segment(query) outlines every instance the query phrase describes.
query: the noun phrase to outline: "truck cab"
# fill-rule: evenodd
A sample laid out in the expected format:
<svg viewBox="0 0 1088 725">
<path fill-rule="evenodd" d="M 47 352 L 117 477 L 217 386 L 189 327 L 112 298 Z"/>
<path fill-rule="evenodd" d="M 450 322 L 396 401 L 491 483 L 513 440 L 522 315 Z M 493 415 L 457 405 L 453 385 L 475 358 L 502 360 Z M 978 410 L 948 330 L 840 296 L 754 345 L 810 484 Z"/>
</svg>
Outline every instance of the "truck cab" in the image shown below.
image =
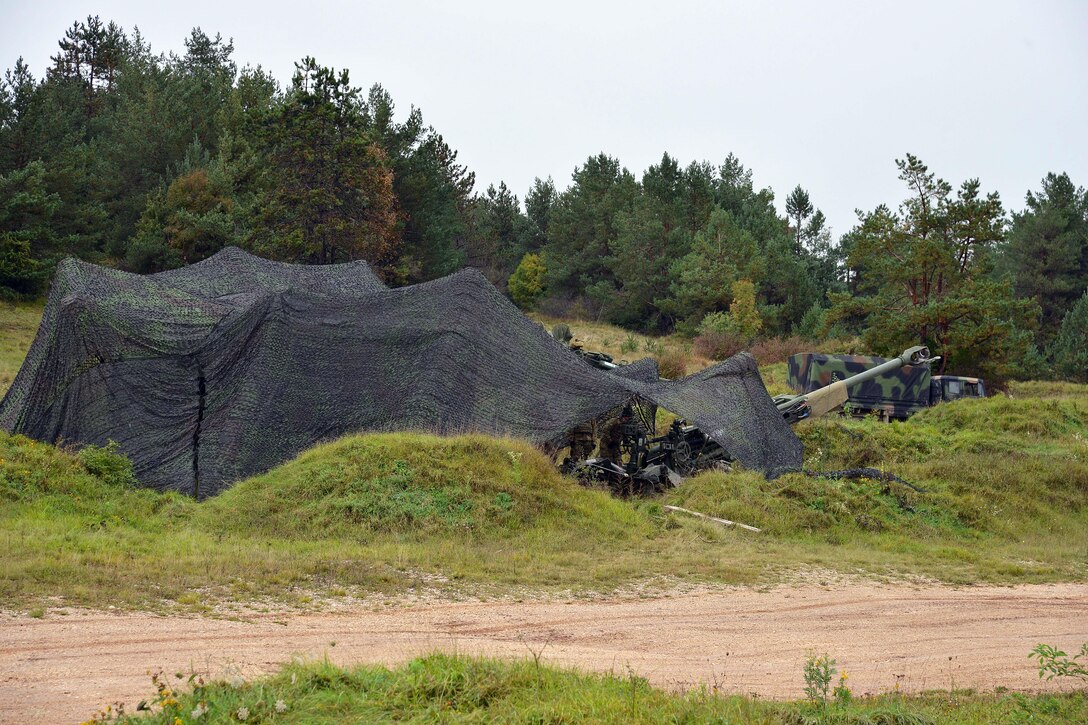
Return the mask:
<svg viewBox="0 0 1088 725">
<path fill-rule="evenodd" d="M 940 375 L 931 377 L 930 396 L 930 405 L 943 401 L 950 401 L 965 398 L 982 398 L 986 397 L 985 382 L 980 378 L 946 375 Z"/>
</svg>

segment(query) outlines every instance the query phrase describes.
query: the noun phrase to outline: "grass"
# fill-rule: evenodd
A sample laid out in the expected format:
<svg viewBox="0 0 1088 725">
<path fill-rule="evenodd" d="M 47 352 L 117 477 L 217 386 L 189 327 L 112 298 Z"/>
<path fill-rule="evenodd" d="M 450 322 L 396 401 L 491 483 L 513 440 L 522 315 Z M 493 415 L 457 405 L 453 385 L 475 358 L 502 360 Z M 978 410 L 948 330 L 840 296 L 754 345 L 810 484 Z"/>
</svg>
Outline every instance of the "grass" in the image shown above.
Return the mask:
<svg viewBox="0 0 1088 725">
<path fill-rule="evenodd" d="M 603 352 L 610 355 L 617 361 L 633 362 L 646 357 L 660 358 L 669 354 L 681 356 L 685 361 L 688 375 L 709 366 L 713 361 L 695 354 L 692 349 L 692 341 L 678 334 L 663 336 L 652 336 L 635 333 L 616 326 L 601 322 L 559 319 L 531 313 L 530 317 L 540 323 L 550 332 L 555 325 L 561 323 L 568 324 L 574 337 L 589 351 Z"/>
<path fill-rule="evenodd" d="M 42 315 L 44 303 L 25 303 L 13 304 L 0 302 L 0 398 L 5 393 L 12 383 L 32 342 Z"/>
<path fill-rule="evenodd" d="M 960 401 L 923 412 L 903 424 L 833 418 L 801 425 L 810 469 L 825 470 L 870 466 L 895 472 L 927 491 L 871 480 L 835 480 L 791 474 L 770 482 L 754 472 L 703 473 L 657 501 L 621 501 L 557 475 L 548 459 L 524 442 L 478 436 L 443 438 L 415 433 L 353 436 L 319 446 L 261 476 L 248 479 L 205 503 L 133 487 L 102 450 L 77 455 L 23 438 L 0 435 L 0 542 L 10 554 L 0 560 L 0 602 L 10 607 L 50 607 L 59 593 L 66 603 L 136 607 L 179 606 L 197 611 L 226 601 L 271 598 L 297 605 L 317 596 L 399 593 L 428 587 L 477 593 L 607 592 L 654 579 L 719 584 L 773 583 L 818 570 L 873 577 L 926 577 L 949 582 L 1019 583 L 1085 579 L 1088 559 L 1088 387 L 1031 384 L 1012 388 L 1015 397 Z M 759 536 L 664 512 L 664 502 L 762 527 Z"/>
<path fill-rule="evenodd" d="M 346 669 L 324 662 L 290 664 L 274 676 L 249 682 L 239 679 L 207 683 L 194 679 L 192 691 L 182 675 L 159 675 L 150 691 L 152 714 L 119 718 L 120 722 L 174 725 L 178 723 L 285 722 L 314 724 L 347 722 L 674 723 L 920 723 L 1083 722 L 1088 716 L 1088 696 L 1083 692 L 1027 696 L 1015 693 L 983 694 L 970 691 L 932 692 L 908 697 L 893 693 L 869 697 L 855 697 L 848 703 L 817 704 L 807 701 L 779 702 L 719 694 L 706 688 L 685 693 L 667 692 L 632 674 L 589 674 L 542 665 L 537 660 L 511 661 L 434 654 L 393 669 L 371 665 Z"/>
<path fill-rule="evenodd" d="M 138 488 L 117 457 L 99 448 L 79 454 L 0 433 L 0 603 L 49 615 L 58 604 L 203 610 L 232 601 L 276 600 L 298 606 L 317 598 L 405 592 L 428 588 L 487 595 L 492 593 L 609 592 L 644 583 L 764 584 L 806 577 L 816 569 L 858 576 L 1006 583 L 1082 580 L 1088 575 L 1088 386 L 1039 382 L 1014 384 L 1009 395 L 940 405 L 899 424 L 831 417 L 797 426 L 806 449 L 806 468 L 821 471 L 868 466 L 892 471 L 927 491 L 872 480 L 835 480 L 792 474 L 770 482 L 754 472 L 704 473 L 657 501 L 620 501 L 562 478 L 539 451 L 520 441 L 473 436 L 445 438 L 414 434 L 357 435 L 322 445 L 205 503 Z M 0 307 L 0 322 L 16 342 L 31 340 L 35 307 Z M 664 502 L 761 527 L 758 536 L 663 511 Z M 784 389 L 784 363 L 763 369 L 771 393 Z"/>
</svg>

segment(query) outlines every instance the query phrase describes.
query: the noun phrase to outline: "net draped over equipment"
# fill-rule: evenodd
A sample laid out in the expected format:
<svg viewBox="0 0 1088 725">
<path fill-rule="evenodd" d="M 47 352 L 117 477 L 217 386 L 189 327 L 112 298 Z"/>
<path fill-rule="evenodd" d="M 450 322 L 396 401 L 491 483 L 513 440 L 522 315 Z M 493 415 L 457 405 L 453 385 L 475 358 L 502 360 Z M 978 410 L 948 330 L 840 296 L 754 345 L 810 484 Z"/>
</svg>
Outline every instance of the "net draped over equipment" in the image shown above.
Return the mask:
<svg viewBox="0 0 1088 725">
<path fill-rule="evenodd" d="M 426 430 L 445 434 L 472 431 L 515 436 L 546 446 L 560 446 L 573 427 L 636 400 L 663 406 L 703 429 L 745 466 L 772 474 L 801 467 L 801 445 L 767 395 L 753 358 L 744 353 L 679 381 L 658 380 L 652 361 L 641 361 L 610 374 L 586 363 L 525 316 L 474 269 L 434 281 L 388 290 L 364 262 L 310 267 L 268 261 L 230 247 L 195 265 L 152 275 L 130 274 L 70 259 L 59 265 L 37 336 L 16 379 L 0 405 L 0 428 L 47 442 L 107 444 L 112 439 L 132 459 L 141 483 L 203 498 L 287 460 L 317 442 L 361 431 Z"/>
</svg>

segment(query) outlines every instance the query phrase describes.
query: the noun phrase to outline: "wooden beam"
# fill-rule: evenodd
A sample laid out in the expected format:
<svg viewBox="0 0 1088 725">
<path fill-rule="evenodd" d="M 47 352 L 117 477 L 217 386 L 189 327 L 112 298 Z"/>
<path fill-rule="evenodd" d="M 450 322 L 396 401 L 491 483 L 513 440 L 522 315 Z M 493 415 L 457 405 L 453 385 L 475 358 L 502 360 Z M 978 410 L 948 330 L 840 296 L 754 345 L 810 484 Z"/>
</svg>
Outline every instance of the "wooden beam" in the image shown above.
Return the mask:
<svg viewBox="0 0 1088 725">
<path fill-rule="evenodd" d="M 757 533 L 761 532 L 761 529 L 748 525 L 724 519 L 714 517 L 701 513 L 680 507 L 669 505 L 663 505 L 663 508 L 668 511 L 681 512 L 700 518 L 712 521 L 727 527 L 736 527 Z"/>
</svg>

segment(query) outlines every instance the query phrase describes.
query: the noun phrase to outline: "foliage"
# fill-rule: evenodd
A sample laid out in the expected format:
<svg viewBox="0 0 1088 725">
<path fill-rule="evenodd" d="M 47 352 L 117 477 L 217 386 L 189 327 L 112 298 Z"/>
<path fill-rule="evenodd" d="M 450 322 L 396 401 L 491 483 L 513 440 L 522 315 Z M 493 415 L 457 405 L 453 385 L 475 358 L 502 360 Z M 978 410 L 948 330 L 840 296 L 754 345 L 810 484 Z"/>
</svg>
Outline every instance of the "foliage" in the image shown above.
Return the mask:
<svg viewBox="0 0 1088 725">
<path fill-rule="evenodd" d="M 805 683 L 804 691 L 807 699 L 811 702 L 823 705 L 827 705 L 830 688 L 830 684 L 837 671 L 835 667 L 836 661 L 825 653 L 819 656 L 812 654 L 808 655 L 803 670 L 803 676 Z"/>
<path fill-rule="evenodd" d="M 707 318 L 712 318 L 709 325 L 699 333 L 693 342 L 693 351 L 700 356 L 714 360 L 724 360 L 744 350 L 746 346 L 746 342 L 729 329 L 728 318 L 721 313 L 713 313 Z M 725 319 L 725 324 L 721 327 L 719 323 Z"/>
<path fill-rule="evenodd" d="M 1013 214 L 1003 261 L 1004 267 L 1012 276 L 1015 291 L 1019 296 L 1034 298 L 1041 310 L 1038 342 L 1045 347 L 1056 334 L 1063 317 L 1077 299 L 1088 287 L 1088 191 L 1075 187 L 1068 175 L 1049 173 L 1042 181 L 1041 191 L 1026 193 L 1026 210 Z"/>
<path fill-rule="evenodd" d="M 731 299 L 729 295 L 734 282 L 741 278 L 758 281 L 764 276 L 764 262 L 756 241 L 750 232 L 742 228 L 731 213 L 717 208 L 711 214 L 706 226 L 695 234 L 691 250 L 688 254 L 676 260 L 670 267 L 670 296 L 663 306 L 672 315 L 687 319 L 689 325 L 695 324 L 709 313 L 726 309 Z"/>
<path fill-rule="evenodd" d="M 1088 290 L 1066 314 L 1050 349 L 1056 372 L 1065 379 L 1077 382 L 1088 382 Z"/>
<path fill-rule="evenodd" d="M 867 343 L 880 354 L 891 354 L 911 344 L 926 344 L 942 355 L 941 372 L 948 368 L 962 374 L 980 374 L 994 378 L 1012 374 L 1029 350 L 1035 310 L 1034 302 L 1012 297 L 1008 285 L 991 277 L 993 251 L 1004 232 L 1004 213 L 997 193 L 981 196 L 979 181 L 967 180 L 953 197 L 951 185 L 935 177 L 919 159 L 909 154 L 897 163 L 901 179 L 913 192 L 896 213 L 885 206 L 861 215 L 859 226 L 854 229 L 849 264 L 858 273 L 857 296 L 837 295 L 829 318 L 832 322 L 856 316 L 865 321 Z"/>
<path fill-rule="evenodd" d="M 741 338 L 750 341 L 759 333 L 763 326 L 763 322 L 756 307 L 754 285 L 750 280 L 742 279 L 731 284 L 732 300 L 729 307 L 729 327 Z"/>
<path fill-rule="evenodd" d="M 786 362 L 791 355 L 812 350 L 813 346 L 812 342 L 797 336 L 781 337 L 764 338 L 756 341 L 749 350 L 760 366 Z"/>
<path fill-rule="evenodd" d="M 253 243 L 256 249 L 274 258 L 324 264 L 360 259 L 367 260 L 384 279 L 393 280 L 399 259 L 398 214 L 393 187 L 393 174 L 388 157 L 362 123 L 363 102 L 359 88 L 352 87 L 346 70 L 338 73 L 308 57 L 296 64 L 296 71 L 285 101 L 273 118 L 269 152 L 271 188 L 255 228 Z"/>
<path fill-rule="evenodd" d="M 85 469 L 90 473 L 109 485 L 119 487 L 136 485 L 137 481 L 132 462 L 129 458 L 122 454 L 117 443 L 110 440 L 107 445 L 103 447 L 92 445 L 87 445 L 80 450 L 78 456 Z"/>
<path fill-rule="evenodd" d="M 660 376 L 664 378 L 674 380 L 683 378 L 688 374 L 691 363 L 689 355 L 676 349 L 671 349 L 657 354 L 658 367 Z"/>
<path fill-rule="evenodd" d="M 794 334 L 800 337 L 811 340 L 818 340 L 826 334 L 827 322 L 827 310 L 818 302 L 814 302 L 813 304 L 793 329 Z"/>
<path fill-rule="evenodd" d="M 1039 677 L 1049 680 L 1056 678 L 1066 678 L 1077 679 L 1088 682 L 1088 642 L 1083 643 L 1079 652 L 1071 657 L 1065 652 L 1053 646 L 1045 644 L 1039 644 L 1034 648 L 1029 656 L 1037 659 L 1039 667 Z"/>
<path fill-rule="evenodd" d="M 395 285 L 432 279 L 466 266 L 477 267 L 502 290 L 527 254 L 539 255 L 547 276 L 535 308 L 559 315 L 608 321 L 645 333 L 695 335 L 700 322 L 712 313 L 728 313 L 735 281 L 751 280 L 763 335 L 819 338 L 829 334 L 861 335 L 874 352 L 889 354 L 918 341 L 931 345 L 951 372 L 983 374 L 994 382 L 1040 370 L 1066 313 L 1088 286 L 1088 196 L 1065 173 L 1050 173 L 1009 221 L 999 200 L 971 179 L 956 192 L 911 155 L 898 164 L 912 194 L 895 212 L 883 205 L 861 216 L 859 224 L 836 241 L 816 201 L 800 183 L 784 199 L 785 215 L 777 212 L 774 192 L 754 186 L 753 173 L 733 153 L 718 161 L 694 160 L 686 164 L 666 152 L 638 177 L 605 152 L 590 157 L 574 169 L 567 185 L 537 178 L 521 198 L 501 180 L 476 193 L 474 174 L 458 161 L 457 152 L 414 106 L 401 113 L 380 83 L 364 92 L 310 56 L 301 60 L 286 90 L 259 66 L 238 68 L 232 41 L 194 28 L 179 55 L 157 53 L 140 33 L 91 15 L 66 29 L 43 79 L 35 78 L 21 57 L 0 81 L 0 298 L 38 296 L 60 258 L 71 256 L 145 273 L 199 261 L 223 246 L 236 243 L 271 258 L 318 264 L 366 258 L 386 281 Z M 750 326 L 733 332 L 748 341 Z M 702 349 L 730 347 L 703 341 Z"/>
<path fill-rule="evenodd" d="M 0 232 L 0 301 L 11 301 L 35 296 L 41 289 L 45 281 L 44 266 L 32 256 L 29 242 L 17 238 L 8 232 Z"/>
<path fill-rule="evenodd" d="M 524 309 L 531 309 L 544 293 L 544 285 L 546 278 L 547 270 L 539 254 L 526 253 L 508 281 L 508 289 L 511 297 L 518 306 Z"/>
<path fill-rule="evenodd" d="M 685 691 L 658 689 L 636 674 L 591 674 L 544 664 L 537 658 L 506 660 L 434 653 L 392 668 L 371 665 L 342 668 L 327 660 L 289 663 L 276 674 L 248 681 L 236 675 L 208 682 L 199 674 L 152 675 L 149 713 L 117 716 L 117 722 L 154 725 L 189 724 L 196 713 L 203 722 L 458 722 L 550 723 L 569 722 L 620 723 L 783 723 L 818 722 L 841 723 L 916 723 L 1067 722 L 1082 721 L 1088 711 L 1088 700 L 1083 693 L 1025 695 L 1018 693 L 987 694 L 934 691 L 908 697 L 893 693 L 840 700 L 838 708 L 813 714 L 809 702 L 784 702 L 724 694 L 709 686 Z M 113 710 L 98 720 L 113 719 Z"/>
</svg>

